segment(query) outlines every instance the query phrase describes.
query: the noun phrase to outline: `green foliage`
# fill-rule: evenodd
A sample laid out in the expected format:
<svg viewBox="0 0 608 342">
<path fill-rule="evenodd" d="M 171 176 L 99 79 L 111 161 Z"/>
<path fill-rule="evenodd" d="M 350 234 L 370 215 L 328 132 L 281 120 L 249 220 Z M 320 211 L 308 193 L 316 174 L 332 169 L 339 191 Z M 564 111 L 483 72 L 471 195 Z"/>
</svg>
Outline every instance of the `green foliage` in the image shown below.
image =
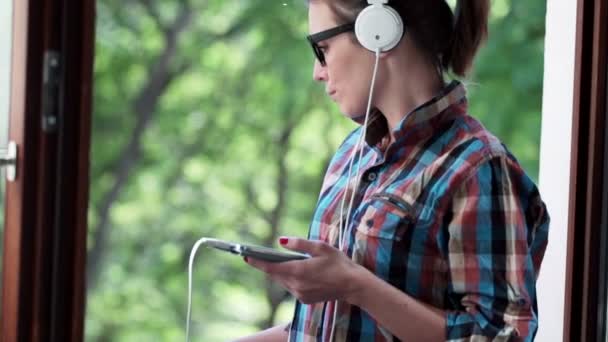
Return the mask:
<svg viewBox="0 0 608 342">
<path fill-rule="evenodd" d="M 173 0 L 154 3 L 155 12 L 147 9 L 142 1 L 99 0 L 98 5 L 93 132 L 89 249 L 100 266 L 94 269 L 87 302 L 86 339 L 93 341 L 170 341 L 184 339 L 187 291 L 187 265 L 190 249 L 199 236 L 207 236 L 265 244 L 279 234 L 305 236 L 327 161 L 353 124 L 340 113 L 311 79 L 313 56 L 304 38 L 307 31 L 305 7 L 294 1 L 284 1 L 207 0 L 193 1 L 183 28 L 171 41 L 169 28 L 179 22 L 183 1 Z M 543 57 L 544 2 L 538 0 L 523 2 L 496 0 L 491 27 L 491 38 L 478 59 L 470 85 L 471 114 L 479 118 L 506 143 L 534 177 L 537 173 Z M 193 333 L 200 341 L 222 341 L 256 331 L 267 324 L 272 311 L 264 277 L 235 257 L 202 248 L 194 266 Z M 289 320 L 293 304 L 289 298 L 278 305 L 275 322 Z M 149 89 L 158 69 L 168 74 L 156 92 Z M 105 222 L 104 204 L 110 207 Z"/>
<path fill-rule="evenodd" d="M 544 30 L 544 21 L 546 6 L 544 1 L 513 2 L 506 0 L 495 0 L 493 4 L 493 15 L 490 27 L 490 38 L 487 44 L 479 54 L 475 68 L 473 83 L 470 87 L 470 113 L 478 118 L 507 145 L 531 176 L 536 180 L 538 173 L 538 159 L 540 139 L 543 70 Z"/>
</svg>

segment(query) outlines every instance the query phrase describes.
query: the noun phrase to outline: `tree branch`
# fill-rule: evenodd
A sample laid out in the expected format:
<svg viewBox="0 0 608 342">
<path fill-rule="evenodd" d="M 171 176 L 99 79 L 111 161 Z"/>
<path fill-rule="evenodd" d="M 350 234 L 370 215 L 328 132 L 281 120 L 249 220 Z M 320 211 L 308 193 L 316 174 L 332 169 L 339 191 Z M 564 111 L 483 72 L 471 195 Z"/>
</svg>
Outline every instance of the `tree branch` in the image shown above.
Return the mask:
<svg viewBox="0 0 608 342">
<path fill-rule="evenodd" d="M 244 189 L 245 195 L 246 193 L 247 204 L 253 208 L 262 218 L 267 224 L 272 225 L 272 217 L 270 213 L 261 207 L 257 199 L 257 192 L 256 194 L 252 181 L 245 183 Z"/>
<path fill-rule="evenodd" d="M 119 8 L 118 6 L 107 5 L 114 19 L 118 24 L 120 26 L 128 29 L 133 35 L 138 36 L 142 33 L 131 20 L 132 17 L 128 15 L 129 12 L 124 10 L 124 7 L 130 6 L 127 2 L 126 4 L 120 4 L 123 5 Z"/>
<path fill-rule="evenodd" d="M 88 255 L 87 276 L 87 286 L 89 290 L 95 288 L 100 271 L 100 265 L 109 237 L 110 208 L 118 198 L 127 181 L 130 174 L 141 158 L 141 143 L 142 137 L 152 120 L 155 108 L 161 95 L 165 92 L 171 82 L 179 75 L 176 70 L 171 70 L 171 62 L 175 58 L 178 35 L 187 27 L 191 13 L 186 9 L 182 9 L 173 26 L 165 31 L 166 48 L 156 60 L 147 83 L 141 90 L 133 102 L 132 109 L 136 116 L 136 123 L 130 139 L 122 153 L 113 170 L 114 182 L 106 194 L 102 196 L 100 203 L 97 207 L 98 223 L 94 230 L 94 244 Z"/>
<path fill-rule="evenodd" d="M 272 245 L 274 241 L 278 238 L 280 223 L 284 215 L 285 208 L 287 207 L 287 200 L 289 173 L 287 166 L 287 156 L 289 151 L 292 134 L 295 128 L 301 120 L 304 115 L 294 115 L 286 123 L 283 128 L 277 142 L 278 149 L 276 157 L 276 165 L 278 172 L 276 183 L 276 188 L 278 200 L 276 205 L 270 213 L 270 230 L 264 242 L 268 246 Z M 267 277 L 266 280 L 265 292 L 270 306 L 270 313 L 267 319 L 261 323 L 261 328 L 265 329 L 273 325 L 279 305 L 289 296 L 286 291 Z M 295 106 L 292 98 L 290 98 L 283 104 L 283 112 L 293 111 Z"/>
<path fill-rule="evenodd" d="M 163 21 L 161 16 L 157 8 L 153 3 L 151 0 L 139 0 L 139 2 L 142 6 L 148 15 L 154 20 L 155 24 L 159 27 L 161 31 L 165 31 L 167 30 L 166 25 Z"/>
</svg>

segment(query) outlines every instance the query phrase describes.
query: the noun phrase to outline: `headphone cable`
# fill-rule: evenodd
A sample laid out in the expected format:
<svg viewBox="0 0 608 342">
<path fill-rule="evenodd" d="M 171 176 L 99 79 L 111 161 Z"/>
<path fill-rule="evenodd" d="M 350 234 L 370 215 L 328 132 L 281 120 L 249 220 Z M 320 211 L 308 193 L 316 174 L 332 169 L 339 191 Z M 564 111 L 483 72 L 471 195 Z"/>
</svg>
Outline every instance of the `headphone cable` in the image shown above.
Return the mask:
<svg viewBox="0 0 608 342">
<path fill-rule="evenodd" d="M 380 50 L 376 48 L 375 55 L 375 61 L 368 99 L 368 102 L 364 124 L 362 131 L 354 150 L 351 154 L 351 159 L 349 165 L 349 170 L 345 192 L 341 203 L 339 229 L 339 248 L 342 252 L 344 245 L 346 236 L 345 231 L 348 228 L 355 195 L 360 181 L 359 176 L 363 147 L 363 142 L 367 132 L 367 128 L 373 95 L 380 55 Z M 355 186 L 351 194 L 344 227 L 343 224 L 343 212 L 346 196 L 350 182 L 351 170 L 353 163 L 355 151 L 359 151 L 355 180 Z M 334 342 L 334 337 L 338 308 L 338 300 L 335 299 L 331 333 L 329 341 Z"/>
<path fill-rule="evenodd" d="M 345 191 L 341 201 L 339 231 L 339 239 L 338 246 L 341 251 L 344 246 L 344 240 L 346 236 L 344 230 L 348 229 L 352 207 L 354 200 L 354 195 L 360 182 L 359 177 L 361 160 L 363 149 L 363 142 L 366 135 L 373 94 L 380 54 L 380 49 L 375 50 L 375 63 L 371 82 L 366 114 L 362 131 L 353 151 L 351 152 L 347 182 Z M 186 335 L 186 342 L 190 342 L 191 310 L 192 312 L 192 284 L 193 264 L 196 253 L 199 247 L 207 241 L 207 238 L 200 238 L 194 245 L 190 253 L 188 269 L 188 301 L 187 312 Z M 347 211 L 347 216 L 345 224 L 343 226 L 343 212 L 347 191 L 351 182 L 352 168 L 356 151 L 360 152 L 359 153 L 355 177 L 355 186 L 351 194 L 349 204 Z M 330 341 L 334 341 L 334 336 L 338 307 L 338 300 L 335 300 L 331 333 L 330 336 Z"/>
<path fill-rule="evenodd" d="M 187 312 L 186 335 L 186 341 L 189 342 L 190 340 L 191 311 L 192 307 L 191 308 L 192 298 L 192 276 L 193 272 L 192 271 L 194 258 L 199 247 L 203 244 L 207 242 L 207 238 L 200 238 L 194 245 L 191 251 L 189 259 L 188 274 L 188 301 Z"/>
</svg>

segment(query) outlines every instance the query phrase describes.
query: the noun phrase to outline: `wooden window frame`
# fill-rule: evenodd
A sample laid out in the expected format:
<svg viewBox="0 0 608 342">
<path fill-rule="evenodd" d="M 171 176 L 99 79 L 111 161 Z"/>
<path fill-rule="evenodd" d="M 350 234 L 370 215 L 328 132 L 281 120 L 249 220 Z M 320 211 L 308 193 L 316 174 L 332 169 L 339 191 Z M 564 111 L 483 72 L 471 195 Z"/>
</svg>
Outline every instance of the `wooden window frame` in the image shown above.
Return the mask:
<svg viewBox="0 0 608 342">
<path fill-rule="evenodd" d="M 607 109 L 607 90 L 606 83 L 608 76 L 608 3 L 604 0 L 578 0 L 577 17 L 573 123 L 572 134 L 571 176 L 568 221 L 568 239 L 564 325 L 564 341 L 604 341 L 606 337 L 606 303 L 607 269 L 608 225 L 606 221 L 606 213 L 608 206 L 608 180 L 606 176 L 608 172 Z"/>
<path fill-rule="evenodd" d="M 3 341 L 82 341 L 85 303 L 85 277 L 91 108 L 95 5 L 95 0 L 49 0 L 42 2 L 23 0 L 13 0 L 13 26 L 9 138 L 18 144 L 17 179 L 6 186 L 4 245 L 2 291 L 2 325 L 0 333 Z M 56 51 L 60 57 L 59 92 L 55 102 L 43 100 L 44 56 L 49 51 Z M 54 103 L 52 107 L 58 119 L 55 130 L 43 130 L 42 110 L 44 103 Z"/>
</svg>

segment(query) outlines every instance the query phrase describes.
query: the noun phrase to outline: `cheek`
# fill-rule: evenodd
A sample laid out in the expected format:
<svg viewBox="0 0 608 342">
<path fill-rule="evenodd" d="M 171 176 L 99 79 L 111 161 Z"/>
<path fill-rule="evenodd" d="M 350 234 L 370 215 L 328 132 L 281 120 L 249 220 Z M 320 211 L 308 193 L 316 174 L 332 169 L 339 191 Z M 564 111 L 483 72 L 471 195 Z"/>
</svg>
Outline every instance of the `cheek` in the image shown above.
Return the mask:
<svg viewBox="0 0 608 342">
<path fill-rule="evenodd" d="M 336 52 L 335 54 L 331 70 L 338 82 L 345 83 L 348 87 L 361 88 L 356 84 L 364 83 L 364 88 L 369 88 L 369 84 L 374 65 L 372 60 L 371 63 L 365 51 L 354 46 L 349 46 L 349 47 Z"/>
<path fill-rule="evenodd" d="M 366 110 L 373 67 L 373 59 L 370 63 L 370 58 L 365 54 L 368 50 L 363 50 L 349 43 L 351 45 L 338 47 L 328 58 L 328 76 L 330 85 L 337 88 L 339 92 L 339 103 L 341 111 L 348 116 L 356 116 L 364 114 Z"/>
<path fill-rule="evenodd" d="M 330 47 L 330 51 L 325 55 L 329 66 L 331 64 L 331 70 L 336 76 L 343 77 L 354 69 L 356 65 L 356 58 L 359 52 L 353 42 L 349 41 L 347 37 L 344 37 L 345 39 L 335 42 Z"/>
</svg>

